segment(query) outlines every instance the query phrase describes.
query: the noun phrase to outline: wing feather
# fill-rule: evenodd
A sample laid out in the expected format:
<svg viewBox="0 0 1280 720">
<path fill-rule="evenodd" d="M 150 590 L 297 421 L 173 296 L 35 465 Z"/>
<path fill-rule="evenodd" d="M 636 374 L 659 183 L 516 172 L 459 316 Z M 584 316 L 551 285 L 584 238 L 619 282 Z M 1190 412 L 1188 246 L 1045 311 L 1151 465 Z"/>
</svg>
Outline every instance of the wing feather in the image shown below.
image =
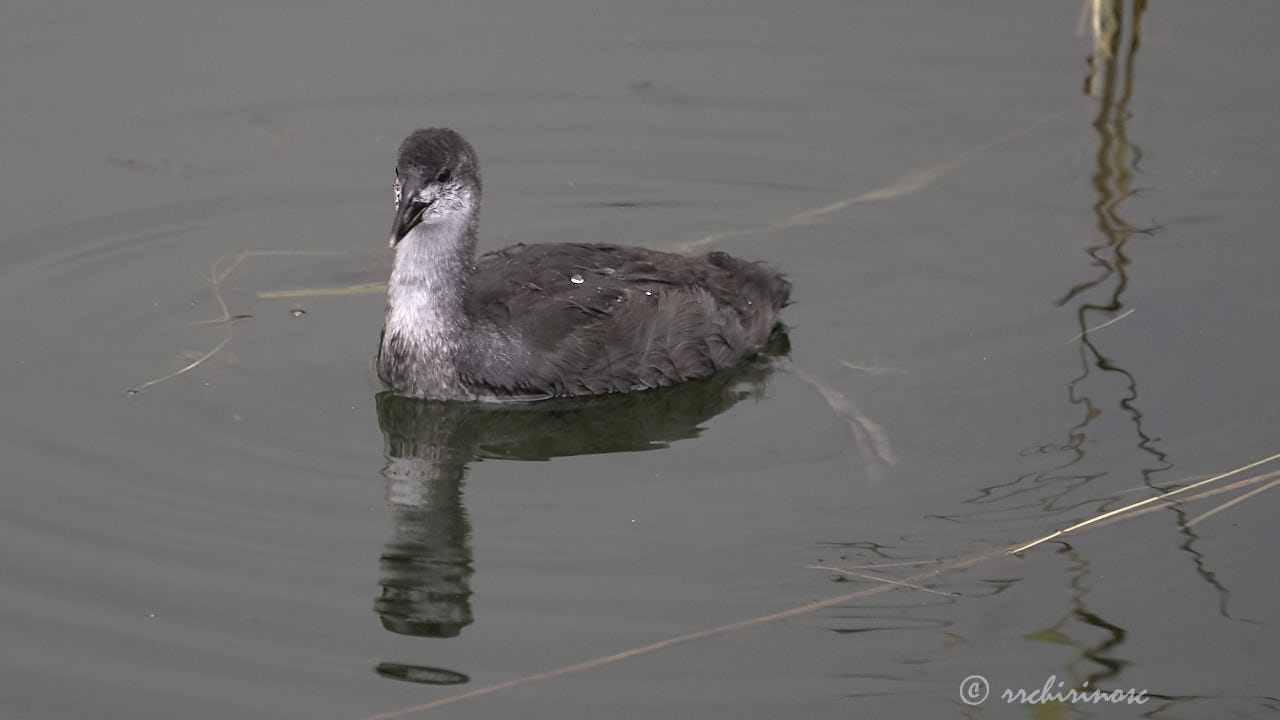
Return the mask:
<svg viewBox="0 0 1280 720">
<path fill-rule="evenodd" d="M 518 245 L 477 258 L 467 310 L 476 330 L 487 336 L 459 365 L 466 382 L 497 396 L 583 395 L 662 387 L 731 367 L 762 349 L 789 298 L 790 284 L 770 268 L 717 253 L 693 257 L 615 245 L 543 244 Z"/>
</svg>

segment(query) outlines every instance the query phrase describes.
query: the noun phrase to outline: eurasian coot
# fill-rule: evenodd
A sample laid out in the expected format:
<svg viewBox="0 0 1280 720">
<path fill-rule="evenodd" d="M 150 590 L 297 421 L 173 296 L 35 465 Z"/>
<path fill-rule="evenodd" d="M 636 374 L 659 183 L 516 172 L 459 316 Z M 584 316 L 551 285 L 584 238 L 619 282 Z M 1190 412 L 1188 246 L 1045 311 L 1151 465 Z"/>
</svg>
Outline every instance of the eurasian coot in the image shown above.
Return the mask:
<svg viewBox="0 0 1280 720">
<path fill-rule="evenodd" d="M 430 399 L 504 401 L 636 391 L 675 384 L 737 365 L 763 348 L 789 299 L 790 285 L 776 270 L 719 252 L 693 257 L 635 247 L 571 243 L 519 245 L 475 257 L 482 182 L 474 149 L 460 134 L 447 128 L 414 131 L 401 145 L 396 170 L 396 212 L 390 239 L 395 254 L 377 363 L 378 376 L 397 394 Z"/>
</svg>

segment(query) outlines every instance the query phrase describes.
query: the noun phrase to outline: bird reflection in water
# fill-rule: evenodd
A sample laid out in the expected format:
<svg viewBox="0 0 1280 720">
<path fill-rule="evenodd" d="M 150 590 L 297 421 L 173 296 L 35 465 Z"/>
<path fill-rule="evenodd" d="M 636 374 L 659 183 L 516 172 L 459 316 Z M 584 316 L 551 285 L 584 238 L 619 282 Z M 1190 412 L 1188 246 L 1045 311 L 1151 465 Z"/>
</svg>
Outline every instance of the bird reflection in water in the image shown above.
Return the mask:
<svg viewBox="0 0 1280 720">
<path fill-rule="evenodd" d="M 667 388 L 644 392 L 506 404 L 436 401 L 408 398 L 384 391 L 376 396 L 377 417 L 384 438 L 386 498 L 393 511 L 393 537 L 386 543 L 380 561 L 380 594 L 374 605 L 385 629 L 398 634 L 428 638 L 453 638 L 473 622 L 471 579 L 474 571 L 469 522 L 462 501 L 463 484 L 470 462 L 483 459 L 543 461 L 558 457 L 662 449 L 676 441 L 698 437 L 707 421 L 744 399 L 762 396 L 776 358 L 790 351 L 786 331 L 779 326 L 762 355 L 737 369 Z M 467 681 L 467 675 L 450 670 L 402 663 L 383 663 L 377 670 L 383 677 L 429 684 L 454 684 Z"/>
</svg>

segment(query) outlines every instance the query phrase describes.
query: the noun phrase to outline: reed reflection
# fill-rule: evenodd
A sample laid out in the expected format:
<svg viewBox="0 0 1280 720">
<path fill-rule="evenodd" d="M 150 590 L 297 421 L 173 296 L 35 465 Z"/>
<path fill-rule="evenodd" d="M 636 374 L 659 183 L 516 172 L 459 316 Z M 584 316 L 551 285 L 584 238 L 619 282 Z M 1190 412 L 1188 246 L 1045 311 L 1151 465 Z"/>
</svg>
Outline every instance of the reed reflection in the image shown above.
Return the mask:
<svg viewBox="0 0 1280 720">
<path fill-rule="evenodd" d="M 1080 420 L 1067 430 L 1066 437 L 1024 449 L 1022 456 L 1036 459 L 1037 469 L 1012 480 L 983 488 L 969 502 L 985 509 L 946 517 L 954 522 L 989 523 L 994 518 L 1045 518 L 1052 515 L 1088 516 L 1121 505 L 1129 484 L 1098 482 L 1105 478 L 1126 477 L 1128 470 L 1117 467 L 1118 459 L 1131 453 L 1089 455 L 1088 448 L 1115 447 L 1120 436 L 1114 421 L 1131 428 L 1140 451 L 1137 472 L 1145 485 L 1161 491 L 1170 489 L 1157 483 L 1154 476 L 1172 467 L 1158 441 L 1145 429 L 1136 376 L 1103 350 L 1109 324 L 1122 322 L 1127 313 L 1124 298 L 1133 268 L 1127 245 L 1136 237 L 1152 234 L 1156 229 L 1134 225 L 1121 212 L 1124 202 L 1134 195 L 1133 178 L 1143 155 L 1126 130 L 1135 86 L 1135 67 L 1145 0 L 1094 0 L 1085 7 L 1093 12 L 1094 44 L 1084 85 L 1085 93 L 1096 97 L 1097 112 L 1092 123 L 1097 139 L 1091 211 L 1095 221 L 1098 241 L 1085 248 L 1093 276 L 1069 288 L 1055 303 L 1074 312 L 1078 334 L 1072 341 L 1079 356 L 1080 372 L 1067 382 L 1068 402 L 1080 409 Z M 1073 559 L 1066 587 L 1072 601 L 1072 609 L 1041 630 L 1024 636 L 1027 640 L 1073 645 L 1079 654 L 1068 666 L 1071 682 L 1089 681 L 1095 687 L 1116 676 L 1126 662 L 1117 654 L 1126 637 L 1125 630 L 1088 607 L 1092 567 L 1069 547 L 1061 549 Z"/>
<path fill-rule="evenodd" d="M 786 334 L 778 331 L 763 357 L 739 369 L 669 388 L 632 394 L 514 404 L 457 403 L 410 399 L 383 392 L 375 397 L 379 426 L 384 436 L 386 499 L 393 512 L 392 536 L 381 554 L 381 593 L 373 605 L 387 631 L 426 638 L 455 638 L 473 621 L 471 578 L 475 571 L 470 541 L 471 531 L 463 501 L 463 485 L 471 463 L 481 460 L 545 461 L 557 457 L 662 449 L 676 441 L 698 437 L 707 421 L 746 398 L 760 396 L 773 369 L 772 357 L 788 351 Z M 383 663 L 398 670 L 379 674 L 397 679 L 432 683 L 445 676 L 455 682 L 467 676 L 436 668 Z"/>
<path fill-rule="evenodd" d="M 1153 476 L 1172 467 L 1156 440 L 1144 427 L 1144 416 L 1140 408 L 1137 377 L 1102 349 L 1110 324 L 1123 322 L 1128 313 L 1123 297 L 1129 285 L 1133 262 L 1126 248 L 1134 237 L 1153 234 L 1155 228 L 1135 226 L 1121 214 L 1122 204 L 1134 194 L 1133 178 L 1142 153 L 1128 136 L 1129 104 L 1135 85 L 1135 61 L 1140 42 L 1140 20 L 1147 4 L 1142 0 L 1127 5 L 1119 0 L 1098 0 L 1092 3 L 1096 33 L 1084 90 L 1097 96 L 1097 112 L 1092 123 L 1098 142 L 1091 182 L 1096 195 L 1091 207 L 1099 240 L 1084 249 L 1094 276 L 1069 288 L 1055 303 L 1073 311 L 1078 332 L 1073 340 L 1080 362 L 1079 374 L 1067 381 L 1068 402 L 1080 408 L 1080 420 L 1061 437 L 1023 449 L 1022 456 L 1041 458 L 1038 469 L 1008 481 L 982 488 L 971 502 L 991 508 L 965 516 L 950 516 L 952 520 L 988 522 L 993 515 L 1041 516 L 1105 509 L 1114 489 L 1100 489 L 1095 480 L 1117 473 L 1113 457 L 1089 458 L 1086 447 L 1115 446 L 1115 427 L 1101 427 L 1103 422 L 1115 419 L 1117 407 L 1125 425 L 1131 427 L 1144 458 L 1137 471 L 1145 484 L 1160 490 L 1169 489 L 1156 483 Z"/>
<path fill-rule="evenodd" d="M 1129 138 L 1127 127 L 1135 80 L 1135 62 L 1140 43 L 1141 19 L 1146 7 L 1145 0 L 1134 0 L 1127 14 L 1125 2 L 1093 2 L 1094 30 L 1094 49 L 1085 83 L 1085 92 L 1098 95 L 1098 111 L 1093 124 L 1098 137 L 1095 174 L 1091 177 L 1097 198 L 1092 207 L 1101 241 L 1085 249 L 1097 276 L 1072 287 L 1057 303 L 1063 307 L 1074 306 L 1079 331 L 1078 344 L 1082 372 L 1068 384 L 1070 402 L 1083 408 L 1081 421 L 1070 430 L 1064 447 L 1071 456 L 1064 469 L 1084 460 L 1084 446 L 1089 436 L 1088 426 L 1103 414 L 1103 408 L 1116 404 L 1129 416 L 1140 450 L 1152 458 L 1140 471 L 1144 484 L 1163 491 L 1169 488 L 1155 484 L 1153 475 L 1172 467 L 1154 438 L 1143 428 L 1143 415 L 1138 406 L 1137 380 L 1130 372 L 1102 353 L 1093 334 L 1109 323 L 1124 318 L 1122 297 L 1128 286 L 1131 260 L 1125 247 L 1134 236 L 1152 234 L 1156 228 L 1137 227 L 1120 214 L 1121 205 L 1134 194 L 1134 169 L 1141 161 L 1141 151 Z M 1119 380 L 1119 398 L 1114 384 L 1100 374 Z M 1095 403 L 1094 396 L 1106 398 Z"/>
<path fill-rule="evenodd" d="M 1096 276 L 1069 289 L 1056 303 L 1062 307 L 1073 307 L 1079 332 L 1076 340 L 1082 372 L 1068 383 L 1069 402 L 1081 408 L 1081 418 L 1057 449 L 1067 457 L 1052 470 L 1036 474 L 1036 482 L 1061 481 L 1056 494 L 1049 502 L 1060 510 L 1076 507 L 1104 510 L 1119 496 L 1113 494 L 1122 488 L 1097 488 L 1094 481 L 1115 473 L 1113 466 L 1088 467 L 1085 447 L 1106 437 L 1106 430 L 1090 427 L 1117 407 L 1130 421 L 1140 451 L 1149 457 L 1138 470 L 1145 485 L 1164 491 L 1153 476 L 1172 467 L 1157 441 L 1144 429 L 1136 376 L 1103 353 L 1100 344 L 1105 327 L 1126 317 L 1123 296 L 1129 284 L 1132 261 L 1125 248 L 1135 236 L 1152 234 L 1154 229 L 1132 225 L 1120 212 L 1124 202 L 1134 194 L 1133 179 L 1142 151 L 1128 137 L 1129 104 L 1134 92 L 1135 66 L 1145 1 L 1095 0 L 1092 4 L 1094 44 L 1084 85 L 1085 92 L 1096 97 L 1098 110 L 1092 125 L 1097 135 L 1096 169 L 1091 179 L 1097 197 L 1092 206 L 1100 242 L 1085 248 Z M 1027 636 L 1031 640 L 1043 640 L 1075 646 L 1079 654 L 1067 665 L 1071 679 L 1098 687 L 1117 677 L 1127 663 L 1120 651 L 1127 631 L 1090 608 L 1086 600 L 1091 592 L 1092 564 L 1069 547 L 1062 550 L 1070 558 L 1068 586 L 1072 609 L 1043 631 Z M 1065 497 L 1079 488 L 1078 497 L 1068 502 Z"/>
</svg>

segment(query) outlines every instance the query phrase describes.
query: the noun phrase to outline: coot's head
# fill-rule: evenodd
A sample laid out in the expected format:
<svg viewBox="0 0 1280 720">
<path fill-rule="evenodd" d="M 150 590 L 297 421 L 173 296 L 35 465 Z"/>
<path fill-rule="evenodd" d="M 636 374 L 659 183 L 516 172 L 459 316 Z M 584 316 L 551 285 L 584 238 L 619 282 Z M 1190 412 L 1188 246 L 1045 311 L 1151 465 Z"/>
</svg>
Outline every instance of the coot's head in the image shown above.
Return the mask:
<svg viewBox="0 0 1280 720">
<path fill-rule="evenodd" d="M 474 149 L 460 134 L 448 128 L 429 128 L 416 131 L 406 138 L 400 148 L 396 168 L 396 213 L 389 244 L 393 247 L 419 224 L 453 223 L 464 224 L 478 208 L 481 184 L 477 158 Z"/>
</svg>

